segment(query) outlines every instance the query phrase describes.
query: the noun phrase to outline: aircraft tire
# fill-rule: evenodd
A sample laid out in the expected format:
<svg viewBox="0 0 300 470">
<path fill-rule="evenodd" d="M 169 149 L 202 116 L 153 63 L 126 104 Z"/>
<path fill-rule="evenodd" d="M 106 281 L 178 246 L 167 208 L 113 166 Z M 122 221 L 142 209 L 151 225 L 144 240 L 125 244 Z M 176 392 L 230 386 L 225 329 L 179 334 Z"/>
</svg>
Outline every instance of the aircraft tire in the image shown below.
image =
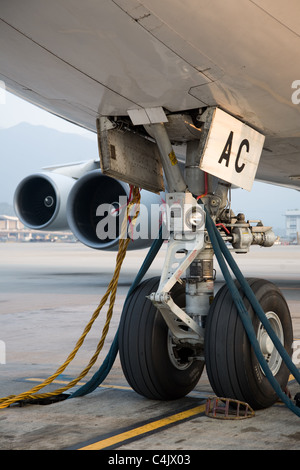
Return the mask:
<svg viewBox="0 0 300 470">
<path fill-rule="evenodd" d="M 254 409 L 266 408 L 274 404 L 278 398 L 260 366 L 239 316 L 228 287 L 224 285 L 218 292 L 210 308 L 206 325 L 205 338 L 205 351 L 206 369 L 210 383 L 216 395 L 221 397 L 232 398 L 246 402 Z M 252 278 L 247 281 L 255 294 L 272 326 L 290 356 L 292 352 L 292 343 L 293 339 L 292 324 L 289 309 L 280 291 L 275 285 L 268 281 L 260 279 Z M 240 293 L 251 317 L 260 347 L 274 376 L 284 391 L 287 384 L 289 371 L 241 289 Z"/>
<path fill-rule="evenodd" d="M 142 282 L 135 290 L 127 300 L 124 306 L 119 329 L 119 351 L 122 368 L 129 385 L 138 393 L 150 399 L 163 400 L 171 400 L 180 398 L 188 394 L 196 385 L 202 373 L 204 366 L 204 362 L 199 360 L 193 361 L 189 359 L 191 352 L 186 348 L 179 348 L 171 345 L 177 357 L 170 353 L 171 336 L 168 328 L 161 314 L 147 297 L 158 289 L 159 277 L 155 277 Z M 176 304 L 183 307 L 185 303 L 185 290 L 184 285 L 176 284 L 172 291 L 172 296 Z"/>
</svg>

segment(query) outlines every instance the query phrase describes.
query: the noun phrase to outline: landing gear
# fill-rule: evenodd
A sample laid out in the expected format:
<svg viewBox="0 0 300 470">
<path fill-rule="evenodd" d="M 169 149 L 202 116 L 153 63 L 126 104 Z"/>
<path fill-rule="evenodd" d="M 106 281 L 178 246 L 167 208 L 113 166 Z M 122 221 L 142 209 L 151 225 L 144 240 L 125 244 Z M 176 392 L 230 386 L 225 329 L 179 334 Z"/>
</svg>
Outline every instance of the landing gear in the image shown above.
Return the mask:
<svg viewBox="0 0 300 470">
<path fill-rule="evenodd" d="M 161 314 L 147 297 L 158 288 L 160 278 L 153 278 L 143 282 L 133 293 L 125 304 L 119 328 L 119 350 L 121 363 L 125 377 L 132 388 L 138 393 L 148 398 L 160 400 L 170 400 L 180 398 L 186 395 L 194 389 L 201 376 L 204 366 L 204 362 L 196 357 L 197 351 L 190 345 L 179 344 L 171 333 Z M 185 302 L 185 286 L 177 283 L 172 290 L 172 295 L 177 304 L 184 308 Z"/>
<path fill-rule="evenodd" d="M 264 374 L 252 349 L 228 288 L 225 284 L 217 294 L 209 311 L 205 334 L 205 352 L 207 373 L 212 387 L 217 396 L 234 398 L 248 403 L 253 409 L 257 409 L 269 407 L 277 400 L 277 396 Z M 249 279 L 249 284 L 261 305 L 273 329 L 289 354 L 291 355 L 293 338 L 291 318 L 288 307 L 278 288 L 273 284 L 267 281 L 259 279 Z M 257 317 L 242 292 L 240 292 L 252 320 L 259 345 L 271 371 L 283 390 L 285 389 L 289 376 L 289 372 L 277 350 Z"/>
<path fill-rule="evenodd" d="M 139 122 L 157 143 L 168 188 L 166 199 L 166 224 L 168 232 L 168 247 L 160 279 L 148 280 L 141 284 L 128 299 L 124 308 L 120 328 L 120 356 L 124 373 L 129 383 L 138 393 L 153 399 L 174 399 L 184 396 L 194 388 L 202 373 L 205 360 L 210 381 L 216 395 L 247 402 L 254 409 L 268 407 L 274 403 L 281 391 L 286 386 L 289 372 L 281 356 L 247 300 L 242 291 L 241 296 L 252 320 L 260 351 L 257 346 L 250 321 L 251 335 L 248 328 L 248 319 L 244 307 L 236 310 L 241 300 L 228 278 L 226 279 L 231 288 L 224 286 L 213 300 L 215 273 L 213 267 L 214 249 L 217 255 L 229 243 L 236 253 L 247 253 L 251 245 L 272 246 L 276 238 L 270 227 L 265 227 L 261 221 L 246 221 L 243 214 L 234 215 L 230 202 L 231 183 L 247 189 L 255 177 L 251 170 L 249 149 L 254 149 L 251 154 L 253 169 L 257 166 L 263 143 L 262 135 L 254 137 L 253 130 L 227 115 L 216 110 L 208 109 L 196 118 L 202 122 L 201 135 L 191 139 L 186 132 L 179 133 L 186 144 L 185 178 L 181 173 L 180 166 L 175 156 L 169 134 L 178 132 L 178 122 L 185 125 L 190 121 L 184 117 L 177 116 L 176 123 L 173 118 L 156 121 L 151 110 L 147 113 L 147 120 Z M 286 302 L 277 288 L 267 281 L 252 279 L 250 285 L 268 320 L 289 355 L 291 355 L 292 333 L 291 319 Z M 230 158 L 233 142 L 238 143 L 235 165 Z M 277 382 L 273 388 L 274 381 L 265 365 L 265 360 Z M 260 316 L 262 322 L 271 334 L 268 326 Z M 231 165 L 233 173 L 226 174 Z"/>
</svg>

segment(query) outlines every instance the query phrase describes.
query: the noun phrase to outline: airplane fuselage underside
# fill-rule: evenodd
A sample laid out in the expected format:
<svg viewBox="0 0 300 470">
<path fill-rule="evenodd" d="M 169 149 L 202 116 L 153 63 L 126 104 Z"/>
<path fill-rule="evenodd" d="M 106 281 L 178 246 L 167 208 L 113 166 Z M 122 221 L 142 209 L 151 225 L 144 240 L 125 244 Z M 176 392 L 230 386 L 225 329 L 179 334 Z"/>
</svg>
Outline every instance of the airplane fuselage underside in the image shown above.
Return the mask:
<svg viewBox="0 0 300 470">
<path fill-rule="evenodd" d="M 168 113 L 218 106 L 267 136 L 256 179 L 296 188 L 300 187 L 298 164 L 300 145 L 299 119 L 300 107 L 292 101 L 292 94 L 298 92 L 291 86 L 300 76 L 297 54 L 300 46 L 298 17 L 299 6 L 296 0 L 291 0 L 288 5 L 270 1 L 228 0 L 174 2 L 153 0 L 108 0 L 100 2 L 69 0 L 47 2 L 39 0 L 17 1 L 2 0 L 1 5 L 0 40 L 0 78 L 8 90 L 57 115 L 95 132 L 97 116 L 128 116 L 128 110 L 161 106 Z"/>
</svg>

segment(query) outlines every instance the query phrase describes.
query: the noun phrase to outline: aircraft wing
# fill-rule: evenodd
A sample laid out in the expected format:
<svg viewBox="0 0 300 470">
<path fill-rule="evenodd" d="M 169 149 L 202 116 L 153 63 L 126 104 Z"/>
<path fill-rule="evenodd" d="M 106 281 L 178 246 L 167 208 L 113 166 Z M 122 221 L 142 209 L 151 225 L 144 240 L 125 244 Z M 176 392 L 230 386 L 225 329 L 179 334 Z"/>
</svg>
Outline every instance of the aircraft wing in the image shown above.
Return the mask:
<svg viewBox="0 0 300 470">
<path fill-rule="evenodd" d="M 83 2 L 79 0 L 2 0 L 0 14 L 0 77 L 9 91 L 67 120 L 96 132 L 96 119 L 100 116 L 128 116 L 128 110 L 152 107 L 163 107 L 167 114 L 218 106 L 266 135 L 265 144 L 256 179 L 298 189 L 300 185 L 299 159 L 300 155 L 300 91 L 300 68 L 298 59 L 300 27 L 299 23 L 300 5 L 297 0 L 288 0 L 284 3 L 277 0 L 187 0 L 183 2 L 172 0 L 87 0 Z"/>
</svg>

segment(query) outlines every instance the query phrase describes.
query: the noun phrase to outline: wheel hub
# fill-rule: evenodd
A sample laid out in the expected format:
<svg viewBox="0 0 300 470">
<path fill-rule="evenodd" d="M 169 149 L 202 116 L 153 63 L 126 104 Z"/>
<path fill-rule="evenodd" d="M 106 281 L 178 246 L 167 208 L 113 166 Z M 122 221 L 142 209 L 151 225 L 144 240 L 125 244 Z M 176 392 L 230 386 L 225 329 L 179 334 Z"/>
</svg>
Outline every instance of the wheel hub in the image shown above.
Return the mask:
<svg viewBox="0 0 300 470">
<path fill-rule="evenodd" d="M 261 350 L 264 355 L 269 355 L 273 352 L 274 346 L 271 340 L 266 331 L 265 330 L 262 334 L 261 343 Z"/>
<path fill-rule="evenodd" d="M 265 359 L 268 364 L 271 371 L 274 376 L 277 374 L 281 366 L 282 360 L 281 356 L 275 347 L 275 346 L 261 322 L 258 329 L 257 338 L 258 342 L 262 353 Z M 266 316 L 272 328 L 276 334 L 282 344 L 284 344 L 284 335 L 282 325 L 280 320 L 277 314 L 273 312 L 267 312 Z"/>
<path fill-rule="evenodd" d="M 191 356 L 192 356 L 192 351 L 187 348 L 180 345 L 175 342 L 170 330 L 169 331 L 167 341 L 168 351 L 169 357 L 171 361 L 171 362 L 177 369 L 182 370 L 187 369 L 190 365 L 193 360 Z"/>
</svg>

